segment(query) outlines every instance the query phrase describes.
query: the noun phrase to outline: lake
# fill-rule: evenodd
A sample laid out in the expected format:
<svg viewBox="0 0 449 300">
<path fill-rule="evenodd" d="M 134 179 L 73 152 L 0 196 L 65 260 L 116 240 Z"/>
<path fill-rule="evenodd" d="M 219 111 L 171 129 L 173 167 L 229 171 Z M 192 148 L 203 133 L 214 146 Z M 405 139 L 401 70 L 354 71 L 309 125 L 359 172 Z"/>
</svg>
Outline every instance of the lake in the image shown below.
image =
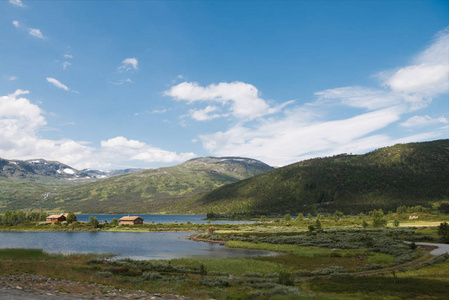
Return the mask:
<svg viewBox="0 0 449 300">
<path fill-rule="evenodd" d="M 173 215 L 141 214 L 131 214 L 134 216 L 139 216 L 143 218 L 145 223 L 181 223 L 185 223 L 189 222 L 197 224 L 204 224 L 208 222 L 205 215 Z M 76 214 L 78 221 L 85 222 L 89 221 L 89 216 L 97 217 L 98 221 L 103 222 L 106 220 L 109 224 L 114 217 L 118 220 L 122 217 L 128 215 L 120 214 Z M 239 221 L 217 220 L 211 220 L 210 223 L 213 224 L 235 224 L 250 223 L 254 223 L 254 221 Z"/>
<path fill-rule="evenodd" d="M 122 258 L 130 258 L 138 260 L 153 259 L 165 259 L 194 257 L 211 258 L 252 257 L 275 255 L 277 253 L 266 251 L 229 248 L 216 244 L 192 241 L 187 239 L 188 235 L 194 233 L 179 232 L 100 232 L 0 232 L 0 248 L 17 248 L 42 249 L 47 252 L 54 253 L 87 253 L 91 252 L 98 253 L 113 253 Z"/>
</svg>

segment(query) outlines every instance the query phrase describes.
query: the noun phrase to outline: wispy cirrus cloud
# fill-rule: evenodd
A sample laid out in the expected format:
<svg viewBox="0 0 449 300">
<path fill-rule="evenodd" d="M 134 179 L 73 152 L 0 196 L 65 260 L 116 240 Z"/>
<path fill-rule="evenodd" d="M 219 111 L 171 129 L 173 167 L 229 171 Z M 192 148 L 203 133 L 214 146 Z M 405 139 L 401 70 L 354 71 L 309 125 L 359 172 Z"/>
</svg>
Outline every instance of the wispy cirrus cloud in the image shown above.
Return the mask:
<svg viewBox="0 0 449 300">
<path fill-rule="evenodd" d="M 441 117 L 433 118 L 427 115 L 423 116 L 414 116 L 410 118 L 404 122 L 400 124 L 401 126 L 410 128 L 411 127 L 422 127 L 440 124 L 449 124 L 449 122 L 447 118 L 443 116 Z"/>
<path fill-rule="evenodd" d="M 66 90 L 67 91 L 71 90 L 65 85 L 61 83 L 61 82 L 54 78 L 48 77 L 45 79 L 50 83 L 54 85 L 55 87 Z"/>
<path fill-rule="evenodd" d="M 126 83 L 133 83 L 133 81 L 129 78 L 125 79 L 122 79 L 118 81 L 114 82 L 111 82 L 112 84 L 117 85 L 122 85 Z"/>
<path fill-rule="evenodd" d="M 443 117 L 432 118 L 427 116 L 406 118 L 411 112 L 423 109 L 432 104 L 435 98 L 449 92 L 449 29 L 447 28 L 437 34 L 431 44 L 414 58 L 412 64 L 382 73 L 380 84 L 376 87 L 351 86 L 332 88 L 316 92 L 314 101 L 300 105 L 290 105 L 272 106 L 263 98 L 255 86 L 242 82 L 220 83 L 202 87 L 197 83 L 185 82 L 174 86 L 164 93 L 178 101 L 185 101 L 190 105 L 204 102 L 221 104 L 221 110 L 229 107 L 229 114 L 240 121 L 231 121 L 228 129 L 218 132 L 198 135 L 203 148 L 214 155 L 227 156 L 245 156 L 257 158 L 272 165 L 280 166 L 313 157 L 333 155 L 346 152 L 359 153 L 400 142 L 411 142 L 431 138 L 448 136 L 447 119 Z M 220 116 L 216 105 L 210 105 L 205 108 L 189 110 L 189 116 L 198 121 L 212 120 Z M 410 129 L 425 127 L 425 132 L 415 132 Z M 387 134 L 385 128 L 396 129 Z M 339 117 L 344 110 L 346 118 Z M 399 129 L 408 128 L 407 132 Z M 338 115 L 332 111 L 339 111 Z"/>
</svg>

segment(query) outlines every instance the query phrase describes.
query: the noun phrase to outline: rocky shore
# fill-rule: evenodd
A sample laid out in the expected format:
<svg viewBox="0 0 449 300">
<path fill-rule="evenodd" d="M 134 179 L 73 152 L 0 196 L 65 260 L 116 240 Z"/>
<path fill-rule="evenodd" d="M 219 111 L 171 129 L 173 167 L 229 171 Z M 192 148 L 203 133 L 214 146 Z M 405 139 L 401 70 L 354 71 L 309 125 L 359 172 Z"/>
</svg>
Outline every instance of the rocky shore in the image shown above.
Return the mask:
<svg viewBox="0 0 449 300">
<path fill-rule="evenodd" d="M 85 282 L 79 282 L 61 279 L 50 278 L 38 275 L 26 274 L 19 274 L 21 275 L 0 276 L 0 299 L 22 299 L 31 300 L 50 299 L 73 300 L 83 299 L 98 300 L 102 300 L 106 299 L 113 300 L 123 300 L 132 299 L 136 300 L 159 299 L 192 299 L 186 297 L 168 294 L 152 294 L 144 291 L 140 291 L 119 289 L 110 286 Z"/>
</svg>

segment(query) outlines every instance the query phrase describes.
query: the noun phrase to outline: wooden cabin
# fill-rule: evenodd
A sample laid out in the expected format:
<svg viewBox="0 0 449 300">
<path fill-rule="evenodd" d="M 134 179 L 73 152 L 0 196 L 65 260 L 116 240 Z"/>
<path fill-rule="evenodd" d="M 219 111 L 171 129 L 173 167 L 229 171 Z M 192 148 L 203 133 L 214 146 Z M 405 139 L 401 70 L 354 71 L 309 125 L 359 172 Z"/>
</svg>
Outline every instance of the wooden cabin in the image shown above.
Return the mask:
<svg viewBox="0 0 449 300">
<path fill-rule="evenodd" d="M 63 214 L 59 214 L 57 215 L 51 215 L 46 218 L 46 221 L 49 222 L 54 222 L 58 221 L 61 222 L 66 221 L 66 216 Z"/>
<path fill-rule="evenodd" d="M 142 218 L 138 216 L 125 216 L 119 219 L 119 224 L 122 225 L 132 225 L 143 224 L 143 218 Z"/>
</svg>

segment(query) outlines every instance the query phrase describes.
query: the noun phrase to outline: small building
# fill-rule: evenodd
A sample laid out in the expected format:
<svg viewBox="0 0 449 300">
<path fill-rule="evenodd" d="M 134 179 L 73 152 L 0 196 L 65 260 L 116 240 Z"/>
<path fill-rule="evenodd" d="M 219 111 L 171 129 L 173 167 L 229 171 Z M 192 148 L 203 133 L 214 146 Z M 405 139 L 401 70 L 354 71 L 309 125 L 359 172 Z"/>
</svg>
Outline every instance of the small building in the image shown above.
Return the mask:
<svg viewBox="0 0 449 300">
<path fill-rule="evenodd" d="M 49 222 L 54 222 L 58 221 L 61 222 L 66 221 L 66 216 L 63 214 L 59 214 L 57 215 L 51 215 L 46 218 L 46 221 Z"/>
<path fill-rule="evenodd" d="M 143 224 L 143 218 L 142 218 L 138 216 L 125 216 L 119 219 L 119 224 L 122 225 L 130 225 Z"/>
</svg>

